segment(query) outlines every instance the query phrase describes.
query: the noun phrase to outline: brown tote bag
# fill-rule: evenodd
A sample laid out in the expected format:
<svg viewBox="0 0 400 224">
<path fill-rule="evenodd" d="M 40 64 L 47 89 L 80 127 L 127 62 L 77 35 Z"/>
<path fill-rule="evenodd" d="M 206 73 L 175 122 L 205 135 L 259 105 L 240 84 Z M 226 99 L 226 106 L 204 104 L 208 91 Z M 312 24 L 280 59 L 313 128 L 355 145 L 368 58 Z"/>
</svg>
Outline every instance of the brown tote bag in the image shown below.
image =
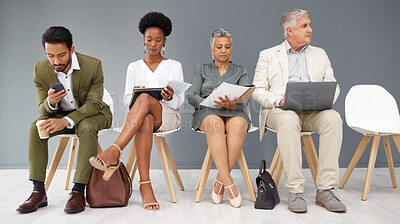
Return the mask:
<svg viewBox="0 0 400 224">
<path fill-rule="evenodd" d="M 107 207 L 114 207 L 127 206 L 130 197 L 132 193 L 132 183 L 128 173 L 122 161 L 120 165 L 108 181 L 103 180 L 104 171 L 93 168 L 91 173 L 87 187 L 86 194 L 87 201 L 90 207 L 96 208 Z"/>
</svg>

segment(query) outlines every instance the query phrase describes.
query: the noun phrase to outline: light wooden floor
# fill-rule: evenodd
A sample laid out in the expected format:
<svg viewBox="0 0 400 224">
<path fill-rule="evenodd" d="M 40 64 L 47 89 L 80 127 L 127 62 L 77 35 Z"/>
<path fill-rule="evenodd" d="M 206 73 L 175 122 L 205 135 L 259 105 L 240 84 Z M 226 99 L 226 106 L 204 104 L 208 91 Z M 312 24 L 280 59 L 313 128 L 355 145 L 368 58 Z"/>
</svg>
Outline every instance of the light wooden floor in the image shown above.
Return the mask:
<svg viewBox="0 0 400 224">
<path fill-rule="evenodd" d="M 225 194 L 223 204 L 214 205 L 210 199 L 212 182 L 217 170 L 211 170 L 202 203 L 194 203 L 196 191 L 194 189 L 200 170 L 179 170 L 186 191 L 179 191 L 175 185 L 178 203 L 171 203 L 163 175 L 162 170 L 151 170 L 151 177 L 156 196 L 161 206 L 160 211 L 156 212 L 147 211 L 142 208 L 137 178 L 133 181 L 134 191 L 127 207 L 117 208 L 93 209 L 87 206 L 84 212 L 74 215 L 66 214 L 63 210 L 68 197 L 69 191 L 63 190 L 65 174 L 65 170 L 58 170 L 48 192 L 49 206 L 40 209 L 36 212 L 28 214 L 20 214 L 14 210 L 30 195 L 32 187 L 31 183 L 28 179 L 28 170 L 0 170 L 1 183 L 0 188 L 0 223 L 89 223 L 93 224 L 102 223 L 219 223 L 227 224 L 234 223 L 345 223 L 360 223 L 364 224 L 373 223 L 400 223 L 400 189 L 392 188 L 388 168 L 375 168 L 370 193 L 367 201 L 361 201 L 361 197 L 366 170 L 362 168 L 356 168 L 344 189 L 336 190 L 336 194 L 346 205 L 348 209 L 347 213 L 332 213 L 314 204 L 315 198 L 315 190 L 309 170 L 303 170 L 307 180 L 305 195 L 308 205 L 308 212 L 304 214 L 295 214 L 287 210 L 287 201 L 288 193 L 284 185 L 284 178 L 282 177 L 278 190 L 281 198 L 281 202 L 273 211 L 254 209 L 241 175 L 240 170 L 233 170 L 232 175 L 238 185 L 243 197 L 243 202 L 241 207 L 237 209 L 231 207 Z M 258 173 L 258 170 L 250 170 L 251 176 L 255 178 Z M 396 175 L 400 175 L 400 168 L 396 168 Z M 341 168 L 340 172 L 342 177 L 345 171 Z"/>
</svg>

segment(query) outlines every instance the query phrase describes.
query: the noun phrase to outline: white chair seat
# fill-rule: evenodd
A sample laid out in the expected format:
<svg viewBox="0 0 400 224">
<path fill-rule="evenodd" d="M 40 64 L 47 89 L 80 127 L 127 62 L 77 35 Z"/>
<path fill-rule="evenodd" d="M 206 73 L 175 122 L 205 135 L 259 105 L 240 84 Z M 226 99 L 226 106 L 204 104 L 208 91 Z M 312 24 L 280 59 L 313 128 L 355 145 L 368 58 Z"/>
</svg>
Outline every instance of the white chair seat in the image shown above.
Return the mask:
<svg viewBox="0 0 400 224">
<path fill-rule="evenodd" d="M 387 121 L 382 121 L 377 124 L 372 125 L 368 123 L 365 124 L 360 127 L 356 126 L 348 126 L 357 132 L 361 133 L 364 135 L 370 135 L 379 134 L 383 135 L 400 134 L 400 117 L 396 118 L 393 118 L 393 120 L 389 122 Z"/>
<path fill-rule="evenodd" d="M 57 136 L 60 137 L 64 137 L 73 138 L 77 138 L 79 137 L 75 134 L 61 134 Z M 101 135 L 106 133 L 113 130 L 112 129 L 112 128 L 108 129 L 103 129 L 98 132 L 98 135 Z"/>
<path fill-rule="evenodd" d="M 169 131 L 161 132 L 157 132 L 153 133 L 153 136 L 163 137 L 167 135 L 175 132 L 180 130 L 180 127 L 176 128 L 178 129 L 174 129 Z M 114 131 L 119 132 L 119 133 L 122 132 L 123 127 L 117 127 L 119 128 L 114 128 Z"/>
<path fill-rule="evenodd" d="M 249 133 L 259 130 L 259 128 L 254 126 L 251 124 L 250 128 L 248 129 L 247 133 Z M 196 130 L 192 128 L 192 132 L 193 131 L 204 134 L 206 134 L 200 130 Z"/>
<path fill-rule="evenodd" d="M 300 132 L 300 134 L 301 136 L 306 135 L 310 135 L 316 132 L 307 132 L 304 131 Z M 271 131 L 275 133 L 277 132 L 277 131 L 271 128 L 267 127 L 265 127 L 266 130 Z"/>
</svg>

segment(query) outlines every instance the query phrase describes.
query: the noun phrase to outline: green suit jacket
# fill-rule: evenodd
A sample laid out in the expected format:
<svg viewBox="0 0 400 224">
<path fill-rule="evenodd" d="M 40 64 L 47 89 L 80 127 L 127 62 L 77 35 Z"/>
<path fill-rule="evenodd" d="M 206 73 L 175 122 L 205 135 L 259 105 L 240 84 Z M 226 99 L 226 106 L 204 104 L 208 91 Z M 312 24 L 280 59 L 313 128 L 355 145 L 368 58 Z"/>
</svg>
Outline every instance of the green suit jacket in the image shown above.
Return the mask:
<svg viewBox="0 0 400 224">
<path fill-rule="evenodd" d="M 74 70 L 72 74 L 72 87 L 73 95 L 78 107 L 78 109 L 69 113 L 67 116 L 74 121 L 76 126 L 82 119 L 96 115 L 103 114 L 106 118 L 109 126 L 111 126 L 112 116 L 109 106 L 102 101 L 103 93 L 103 74 L 101 61 L 95 58 L 77 53 L 76 54 L 80 68 L 80 70 Z M 60 112 L 60 102 L 57 106 L 58 109 L 53 111 L 49 107 L 47 101 L 48 94 L 47 93 L 50 88 L 50 85 L 58 83 L 57 75 L 48 60 L 44 60 L 35 64 L 33 80 L 37 91 L 38 105 L 38 112 L 42 115 L 51 117 Z"/>
</svg>

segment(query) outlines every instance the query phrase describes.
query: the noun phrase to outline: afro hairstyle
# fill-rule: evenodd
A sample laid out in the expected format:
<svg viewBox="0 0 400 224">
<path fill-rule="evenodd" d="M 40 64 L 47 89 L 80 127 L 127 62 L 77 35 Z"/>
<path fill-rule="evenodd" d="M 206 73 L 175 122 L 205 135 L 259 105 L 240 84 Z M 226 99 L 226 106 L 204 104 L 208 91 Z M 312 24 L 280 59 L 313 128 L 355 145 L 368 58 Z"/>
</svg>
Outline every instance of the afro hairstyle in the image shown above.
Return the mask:
<svg viewBox="0 0 400 224">
<path fill-rule="evenodd" d="M 162 30 L 165 36 L 169 36 L 172 30 L 172 25 L 171 21 L 168 17 L 163 14 L 159 12 L 149 12 L 141 18 L 141 19 L 138 26 L 140 32 L 144 35 L 145 32 L 147 28 L 154 27 L 158 28 Z"/>
</svg>

